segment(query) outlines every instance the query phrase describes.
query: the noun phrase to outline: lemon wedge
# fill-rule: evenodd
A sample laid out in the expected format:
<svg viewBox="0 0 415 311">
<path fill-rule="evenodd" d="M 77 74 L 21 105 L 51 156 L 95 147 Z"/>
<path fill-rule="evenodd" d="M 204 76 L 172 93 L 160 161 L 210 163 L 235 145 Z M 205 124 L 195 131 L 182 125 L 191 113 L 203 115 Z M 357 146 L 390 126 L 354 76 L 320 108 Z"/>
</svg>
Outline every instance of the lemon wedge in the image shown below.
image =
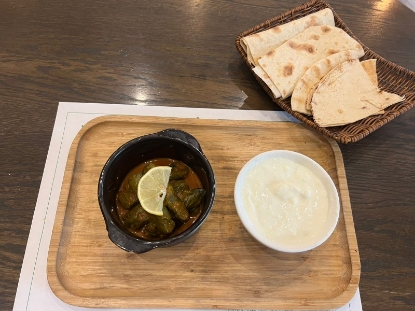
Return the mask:
<svg viewBox="0 0 415 311">
<path fill-rule="evenodd" d="M 140 180 L 138 184 L 137 195 L 143 209 L 149 213 L 154 215 L 161 216 L 163 215 L 163 202 L 166 195 L 166 189 L 168 184 L 171 171 L 171 167 L 167 166 L 158 166 L 149 170 Z"/>
</svg>

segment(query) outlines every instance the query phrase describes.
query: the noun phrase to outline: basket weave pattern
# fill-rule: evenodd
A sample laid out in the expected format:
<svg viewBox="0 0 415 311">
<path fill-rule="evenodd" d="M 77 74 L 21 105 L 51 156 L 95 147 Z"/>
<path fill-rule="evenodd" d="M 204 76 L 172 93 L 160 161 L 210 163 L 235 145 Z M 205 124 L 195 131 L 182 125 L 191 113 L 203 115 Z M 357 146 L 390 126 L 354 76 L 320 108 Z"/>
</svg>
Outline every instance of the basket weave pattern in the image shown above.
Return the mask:
<svg viewBox="0 0 415 311">
<path fill-rule="evenodd" d="M 316 130 L 337 141 L 345 144 L 358 141 L 413 107 L 415 104 L 415 73 L 399 66 L 383 58 L 366 47 L 359 39 L 355 37 L 351 31 L 334 11 L 329 4 L 320 0 L 314 0 L 297 7 L 285 13 L 273 18 L 242 33 L 236 38 L 236 47 L 250 68 L 256 79 L 276 104 L 299 120 Z M 370 116 L 357 122 L 342 126 L 323 128 L 317 125 L 311 116 L 306 116 L 291 109 L 291 97 L 283 100 L 275 97 L 269 88 L 252 70 L 253 66 L 248 61 L 247 56 L 240 42 L 243 37 L 292 21 L 326 8 L 330 8 L 333 12 L 335 21 L 335 26 L 342 29 L 361 44 L 364 49 L 365 53 L 361 60 L 373 59 L 377 59 L 377 71 L 379 87 L 382 90 L 400 95 L 405 97 L 404 101 L 393 105 L 385 109 L 385 113 L 381 115 Z"/>
</svg>

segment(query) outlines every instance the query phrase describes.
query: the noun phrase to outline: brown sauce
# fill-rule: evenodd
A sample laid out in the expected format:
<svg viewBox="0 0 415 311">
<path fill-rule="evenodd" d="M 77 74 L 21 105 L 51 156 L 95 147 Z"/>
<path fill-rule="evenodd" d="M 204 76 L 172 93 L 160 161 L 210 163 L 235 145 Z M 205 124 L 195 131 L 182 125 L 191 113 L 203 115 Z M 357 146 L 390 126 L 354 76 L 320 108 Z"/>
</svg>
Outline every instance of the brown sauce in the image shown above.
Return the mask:
<svg viewBox="0 0 415 311">
<path fill-rule="evenodd" d="M 202 188 L 202 184 L 196 173 L 189 167 L 187 165 L 180 161 L 167 158 L 156 158 L 151 160 L 144 162 L 140 164 L 131 170 L 124 179 L 122 183 L 118 192 L 119 193 L 128 189 L 129 189 L 128 180 L 134 175 L 142 172 L 145 165 L 150 162 L 154 163 L 157 166 L 167 166 L 174 162 L 178 162 L 182 165 L 187 166 L 189 170 L 189 172 L 184 180 L 188 185 L 190 189 L 198 188 Z M 189 220 L 182 224 L 179 220 L 175 220 L 176 225 L 172 233 L 163 237 L 163 238 L 175 236 L 189 228 L 199 217 L 201 213 L 201 205 L 194 210 L 190 214 Z M 125 226 L 130 232 L 138 237 L 148 240 L 159 240 L 158 238 L 154 238 L 148 235 L 148 234 L 145 230 L 145 225 L 138 230 Z M 123 208 L 121 204 L 117 198 L 116 202 L 117 212 L 120 219 L 122 220 L 129 211 L 129 209 Z"/>
</svg>

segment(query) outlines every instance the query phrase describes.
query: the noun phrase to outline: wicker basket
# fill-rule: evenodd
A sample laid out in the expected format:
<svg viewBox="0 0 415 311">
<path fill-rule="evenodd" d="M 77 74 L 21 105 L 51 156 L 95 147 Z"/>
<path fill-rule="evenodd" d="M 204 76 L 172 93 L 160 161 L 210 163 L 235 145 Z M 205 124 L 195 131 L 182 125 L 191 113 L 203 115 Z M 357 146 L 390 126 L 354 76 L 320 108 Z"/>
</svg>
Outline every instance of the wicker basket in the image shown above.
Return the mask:
<svg viewBox="0 0 415 311">
<path fill-rule="evenodd" d="M 369 49 L 357 38 L 353 34 L 334 11 L 329 4 L 320 0 L 316 0 L 304 4 L 284 13 L 240 34 L 236 40 L 236 47 L 250 68 L 256 79 L 276 104 L 299 120 L 316 130 L 337 141 L 345 144 L 358 141 L 411 108 L 415 105 L 415 73 L 386 60 Z M 317 125 L 311 116 L 306 116 L 291 109 L 290 97 L 283 100 L 275 97 L 269 88 L 252 70 L 253 66 L 249 62 L 246 54 L 239 41 L 245 36 L 265 30 L 294 20 L 326 8 L 330 8 L 333 12 L 336 26 L 342 29 L 355 39 L 363 46 L 365 53 L 361 60 L 372 59 L 377 59 L 377 71 L 379 87 L 382 90 L 400 95 L 405 97 L 405 101 L 393 105 L 385 109 L 385 113 L 381 115 L 370 116 L 357 122 L 342 126 L 323 128 Z"/>
</svg>

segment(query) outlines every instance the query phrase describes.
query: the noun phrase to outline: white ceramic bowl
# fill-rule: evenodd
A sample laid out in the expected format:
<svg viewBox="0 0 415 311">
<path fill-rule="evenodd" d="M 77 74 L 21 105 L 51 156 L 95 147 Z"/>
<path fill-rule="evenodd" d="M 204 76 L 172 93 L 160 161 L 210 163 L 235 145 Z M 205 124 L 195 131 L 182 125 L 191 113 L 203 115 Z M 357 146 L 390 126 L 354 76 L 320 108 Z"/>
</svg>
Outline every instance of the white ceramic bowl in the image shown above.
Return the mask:
<svg viewBox="0 0 415 311">
<path fill-rule="evenodd" d="M 324 243 L 330 236 L 333 232 L 338 222 L 340 207 L 338 192 L 331 178 L 328 174 L 317 162 L 302 154 L 286 150 L 274 150 L 257 155 L 245 164 L 238 175 L 235 186 L 234 193 L 234 199 L 238 215 L 247 231 L 257 240 L 269 248 L 280 251 L 294 253 L 308 251 Z M 313 238 L 306 238 L 297 242 L 295 238 L 288 242 L 276 234 L 272 230 L 266 234 L 264 233 L 263 224 L 252 211 L 256 208 L 245 206 L 243 196 L 244 186 L 248 175 L 252 172 L 254 168 L 269 159 L 282 159 L 282 161 L 291 160 L 295 166 L 299 165 L 304 167 L 311 171 L 314 176 L 322 182 L 316 181 L 319 185 L 322 185 L 327 194 L 328 210 L 321 214 L 326 216 L 326 220 L 315 229 L 311 226 L 307 229 L 313 233 L 308 234 Z M 266 174 L 272 174 L 272 171 L 266 170 Z M 245 194 L 249 192 L 245 191 Z"/>
</svg>

